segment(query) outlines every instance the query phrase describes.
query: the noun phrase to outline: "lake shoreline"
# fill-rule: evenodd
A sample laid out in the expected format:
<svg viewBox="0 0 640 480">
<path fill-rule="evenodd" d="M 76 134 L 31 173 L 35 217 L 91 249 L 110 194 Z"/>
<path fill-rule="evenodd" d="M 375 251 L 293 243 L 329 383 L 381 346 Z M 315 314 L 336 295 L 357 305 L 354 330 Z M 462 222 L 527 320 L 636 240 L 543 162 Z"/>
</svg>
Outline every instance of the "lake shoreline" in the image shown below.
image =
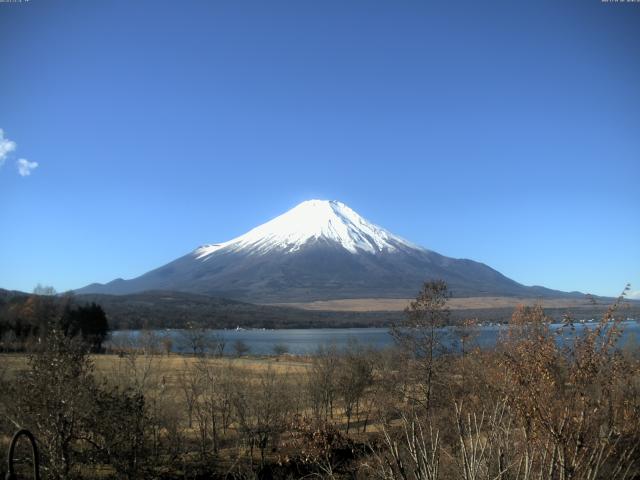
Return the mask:
<svg viewBox="0 0 640 480">
<path fill-rule="evenodd" d="M 132 330 L 121 330 L 113 331 L 105 347 L 110 349 L 133 348 L 146 344 L 164 344 L 165 349 L 174 353 L 188 353 L 196 349 L 192 346 L 197 340 L 202 350 L 213 350 L 223 344 L 223 354 L 227 355 L 240 344 L 247 349 L 245 353 L 261 355 L 271 355 L 276 351 L 298 355 L 307 355 L 315 353 L 321 348 L 331 346 L 341 350 L 353 344 L 379 351 L 393 346 L 394 342 L 387 327 L 356 327 L 351 328 L 269 329 L 201 329 L 197 331 L 180 329 Z M 481 324 L 470 330 L 475 342 L 480 349 L 493 348 L 497 344 L 500 334 L 508 329 L 508 324 L 502 323 Z M 620 340 L 622 347 L 628 341 L 640 338 L 640 322 L 634 319 L 628 319 L 621 322 L 623 334 Z M 441 337 L 446 348 L 455 351 L 458 347 L 459 330 L 454 326 L 438 328 L 438 333 Z M 591 322 L 577 322 L 563 337 L 569 338 L 586 328 L 597 325 L 599 321 L 595 319 Z M 563 323 L 551 323 L 551 328 L 556 331 L 563 327 Z"/>
</svg>

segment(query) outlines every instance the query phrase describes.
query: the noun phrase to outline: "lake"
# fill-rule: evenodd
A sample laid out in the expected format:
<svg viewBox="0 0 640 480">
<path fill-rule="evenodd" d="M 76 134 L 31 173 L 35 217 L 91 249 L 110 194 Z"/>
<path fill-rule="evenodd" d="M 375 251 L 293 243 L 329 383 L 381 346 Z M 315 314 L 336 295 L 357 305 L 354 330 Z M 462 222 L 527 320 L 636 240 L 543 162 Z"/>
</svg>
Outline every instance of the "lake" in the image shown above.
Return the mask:
<svg viewBox="0 0 640 480">
<path fill-rule="evenodd" d="M 234 351 L 233 344 L 240 340 L 248 346 L 250 354 L 265 355 L 273 354 L 275 345 L 283 345 L 291 354 L 312 354 L 323 346 L 334 345 L 339 349 L 344 348 L 352 342 L 376 349 L 383 349 L 394 344 L 387 328 L 329 328 L 325 329 L 289 329 L 267 330 L 256 329 L 236 330 L 206 330 L 207 334 L 211 339 L 217 335 L 226 342 L 225 355 L 232 355 Z M 185 330 L 172 329 L 153 331 L 153 337 L 157 342 L 164 337 L 170 337 L 172 351 L 179 353 L 190 353 L 188 337 Z M 501 332 L 506 329 L 506 325 L 494 325 L 476 326 L 474 344 L 482 348 L 492 348 L 496 343 Z M 142 344 L 146 334 L 137 330 L 120 330 L 112 333 L 109 344 L 138 346 Z M 622 347 L 629 342 L 640 340 L 640 323 L 636 320 L 627 320 L 621 323 L 624 330 L 620 343 Z M 455 350 L 460 347 L 454 328 L 447 327 L 438 330 L 448 347 Z M 576 332 L 595 326 L 595 323 L 579 323 L 574 326 Z M 552 328 L 558 330 L 562 325 L 553 323 Z"/>
</svg>

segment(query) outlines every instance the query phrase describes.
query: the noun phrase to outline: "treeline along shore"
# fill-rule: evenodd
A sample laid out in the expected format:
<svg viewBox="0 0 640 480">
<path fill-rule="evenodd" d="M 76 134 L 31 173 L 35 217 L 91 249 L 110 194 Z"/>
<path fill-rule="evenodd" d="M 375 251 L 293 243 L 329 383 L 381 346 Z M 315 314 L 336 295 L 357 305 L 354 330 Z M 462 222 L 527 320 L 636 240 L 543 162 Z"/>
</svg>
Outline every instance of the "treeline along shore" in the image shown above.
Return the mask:
<svg viewBox="0 0 640 480">
<path fill-rule="evenodd" d="M 404 319 L 404 311 L 356 311 L 310 310 L 280 306 L 251 304 L 227 299 L 179 292 L 148 292 L 132 295 L 61 295 L 56 297 L 62 302 L 83 306 L 97 304 L 104 310 L 111 330 L 127 330 L 177 328 L 185 328 L 189 323 L 212 329 L 247 328 L 338 328 L 361 327 L 388 327 Z M 27 324 L 31 322 L 28 310 L 22 307 L 36 295 L 0 289 L 0 338 L 17 323 Z M 452 324 L 460 324 L 471 317 L 481 322 L 507 323 L 511 317 L 513 306 L 499 307 L 461 308 L 452 309 L 448 322 Z M 547 316 L 556 322 L 560 321 L 570 312 L 579 320 L 596 318 L 602 315 L 614 299 L 599 299 L 594 303 L 589 302 L 573 307 L 545 306 L 545 300 L 540 300 Z M 624 313 L 631 318 L 640 318 L 640 302 L 627 302 Z"/>
</svg>

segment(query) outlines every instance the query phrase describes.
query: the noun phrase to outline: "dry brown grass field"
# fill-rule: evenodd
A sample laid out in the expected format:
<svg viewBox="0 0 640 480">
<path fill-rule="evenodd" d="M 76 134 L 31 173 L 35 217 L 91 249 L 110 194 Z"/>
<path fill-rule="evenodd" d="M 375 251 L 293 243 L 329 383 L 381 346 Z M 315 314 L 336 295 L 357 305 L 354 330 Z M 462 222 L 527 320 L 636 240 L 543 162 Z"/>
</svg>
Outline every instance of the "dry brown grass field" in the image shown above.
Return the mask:
<svg viewBox="0 0 640 480">
<path fill-rule="evenodd" d="M 534 305 L 540 303 L 546 308 L 590 308 L 594 305 L 586 298 L 564 298 L 546 299 L 542 301 L 538 298 L 504 297 L 470 297 L 466 298 L 450 298 L 447 304 L 451 310 L 510 308 L 514 308 L 520 305 Z M 363 312 L 386 311 L 403 311 L 413 299 L 355 298 L 357 299 L 344 299 L 294 303 L 281 303 L 272 305 L 287 306 L 309 310 L 328 311 L 346 311 Z"/>
<path fill-rule="evenodd" d="M 234 367 L 249 372 L 258 373 L 271 369 L 278 373 L 287 373 L 301 375 L 308 371 L 310 364 L 310 358 L 301 356 L 284 355 L 280 357 L 270 356 L 260 357 L 256 356 L 236 358 L 237 357 L 209 358 L 205 360 L 208 364 L 224 368 Z M 151 361 L 153 368 L 159 371 L 168 379 L 173 379 L 186 368 L 202 361 L 202 359 L 194 356 L 175 354 L 157 354 L 150 356 L 139 356 L 135 361 L 141 369 L 144 362 Z M 90 355 L 90 357 L 95 366 L 95 372 L 98 377 L 109 378 L 122 362 L 123 358 L 115 354 Z M 5 353 L 0 355 L 0 362 L 6 375 L 11 377 L 26 369 L 28 364 L 28 355 L 20 353 Z"/>
</svg>

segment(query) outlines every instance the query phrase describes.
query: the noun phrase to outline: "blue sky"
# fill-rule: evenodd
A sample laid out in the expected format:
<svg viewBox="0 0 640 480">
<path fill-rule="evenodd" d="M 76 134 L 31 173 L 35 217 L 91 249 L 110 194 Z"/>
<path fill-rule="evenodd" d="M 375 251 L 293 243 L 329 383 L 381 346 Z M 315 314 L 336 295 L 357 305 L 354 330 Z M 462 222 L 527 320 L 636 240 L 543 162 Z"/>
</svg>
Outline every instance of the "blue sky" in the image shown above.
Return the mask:
<svg viewBox="0 0 640 480">
<path fill-rule="evenodd" d="M 602 3 L 598 0 L 502 1 L 225 1 L 33 0 L 0 5 L 0 159 L 0 287 L 30 291 L 39 282 L 64 290 L 118 277 L 131 278 L 184 254 L 200 244 L 228 240 L 310 198 L 339 199 L 373 222 L 442 254 L 481 261 L 522 283 L 615 296 L 627 281 L 640 288 L 640 3 Z"/>
</svg>

